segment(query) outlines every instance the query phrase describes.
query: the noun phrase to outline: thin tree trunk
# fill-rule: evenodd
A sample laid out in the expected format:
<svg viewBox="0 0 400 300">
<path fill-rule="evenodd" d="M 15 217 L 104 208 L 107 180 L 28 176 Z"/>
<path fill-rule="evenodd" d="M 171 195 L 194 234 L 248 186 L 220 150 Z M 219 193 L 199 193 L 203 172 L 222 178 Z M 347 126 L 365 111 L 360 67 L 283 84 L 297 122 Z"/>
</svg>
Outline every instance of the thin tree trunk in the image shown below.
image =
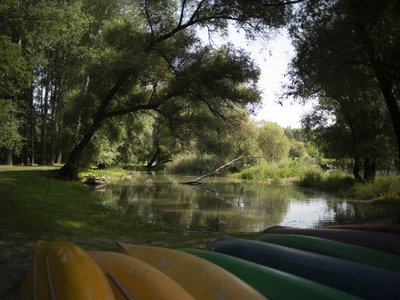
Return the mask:
<svg viewBox="0 0 400 300">
<path fill-rule="evenodd" d="M 357 155 L 355 158 L 354 156 L 354 164 L 353 171 L 353 175 L 356 180 L 356 181 L 361 182 L 362 182 L 362 177 L 360 175 L 360 159 Z"/>
<path fill-rule="evenodd" d="M 62 162 L 62 151 L 63 150 L 59 149 L 57 154 L 56 161 L 57 164 L 61 164 Z"/>
<path fill-rule="evenodd" d="M 44 84 L 45 91 L 44 100 L 42 112 L 42 118 L 41 139 L 41 157 L 40 164 L 42 165 L 46 165 L 47 161 L 47 118 L 48 112 L 49 92 L 49 83 Z"/>
<path fill-rule="evenodd" d="M 33 90 L 31 90 L 30 101 L 30 138 L 30 165 L 34 165 L 35 163 L 35 111 L 33 99 Z"/>
<path fill-rule="evenodd" d="M 372 181 L 375 179 L 376 173 L 376 163 L 374 159 L 366 158 L 364 161 L 364 176 L 363 181 L 368 182 Z"/>
<path fill-rule="evenodd" d="M 58 111 L 59 93 L 59 86 L 57 82 L 56 81 L 54 87 L 50 101 L 51 111 L 50 118 L 51 122 L 49 128 L 50 126 L 50 148 L 49 152 L 50 162 L 52 165 L 57 162 L 56 151 L 56 142 L 58 134 L 58 114 L 57 109 Z"/>
<path fill-rule="evenodd" d="M 5 164 L 8 165 L 13 165 L 12 157 L 13 153 L 13 150 L 11 149 L 6 149 L 5 155 L 6 153 L 6 159 Z"/>
</svg>

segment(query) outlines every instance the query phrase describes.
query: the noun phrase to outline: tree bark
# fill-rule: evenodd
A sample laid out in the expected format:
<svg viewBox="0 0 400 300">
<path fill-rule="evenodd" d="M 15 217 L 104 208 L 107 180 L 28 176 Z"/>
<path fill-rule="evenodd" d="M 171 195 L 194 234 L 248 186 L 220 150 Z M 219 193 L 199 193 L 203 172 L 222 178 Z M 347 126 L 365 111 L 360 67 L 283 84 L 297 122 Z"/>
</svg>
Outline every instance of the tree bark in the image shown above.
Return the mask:
<svg viewBox="0 0 400 300">
<path fill-rule="evenodd" d="M 368 158 L 367 157 L 364 161 L 364 176 L 363 181 L 365 182 L 369 182 L 374 180 L 376 175 L 376 164 L 375 160 Z"/>
<path fill-rule="evenodd" d="M 375 70 L 379 85 L 384 97 L 388 110 L 392 123 L 396 138 L 397 143 L 398 157 L 398 163 L 397 167 L 400 171 L 400 111 L 397 100 L 393 93 L 393 86 L 390 82 L 386 77 L 380 70 Z"/>
<path fill-rule="evenodd" d="M 46 165 L 47 163 L 47 122 L 48 112 L 49 92 L 49 82 L 44 85 L 45 90 L 44 101 L 42 111 L 42 118 L 41 139 L 41 151 L 40 164 L 42 165 Z"/>
<path fill-rule="evenodd" d="M 355 158 L 354 156 L 354 164 L 353 171 L 353 175 L 356 180 L 356 181 L 361 182 L 363 181 L 361 176 L 360 175 L 360 159 L 357 155 Z"/>
<path fill-rule="evenodd" d="M 156 151 L 150 160 L 151 161 L 148 161 L 146 168 L 152 168 L 153 165 L 156 161 L 160 154 L 160 149 L 161 148 L 157 147 Z"/>
<path fill-rule="evenodd" d="M 82 153 L 89 143 L 97 130 L 101 125 L 101 119 L 96 119 L 90 128 L 86 133 L 81 140 L 73 150 L 70 155 L 67 162 L 60 170 L 60 177 L 64 179 L 70 180 L 74 180 L 78 178 L 79 159 Z"/>
<path fill-rule="evenodd" d="M 5 155 L 6 153 L 6 159 L 5 164 L 8 165 L 13 165 L 12 157 L 13 153 L 13 150 L 11 149 L 6 149 Z"/>
<path fill-rule="evenodd" d="M 60 149 L 59 148 L 56 159 L 56 164 L 61 164 L 62 162 L 62 150 Z"/>
</svg>

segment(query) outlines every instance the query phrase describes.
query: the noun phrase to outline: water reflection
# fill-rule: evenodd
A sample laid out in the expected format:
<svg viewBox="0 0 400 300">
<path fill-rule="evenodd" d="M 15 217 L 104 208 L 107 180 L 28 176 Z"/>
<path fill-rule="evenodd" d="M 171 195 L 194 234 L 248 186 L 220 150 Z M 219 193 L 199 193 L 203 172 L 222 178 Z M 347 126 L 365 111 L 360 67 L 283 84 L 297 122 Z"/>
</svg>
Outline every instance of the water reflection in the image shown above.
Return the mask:
<svg viewBox="0 0 400 300">
<path fill-rule="evenodd" d="M 121 214 L 142 218 L 148 222 L 184 230 L 236 232 L 248 232 L 259 231 L 268 226 L 280 224 L 301 227 L 312 227 L 328 223 L 336 223 L 338 219 L 345 220 L 354 218 L 355 214 L 353 206 L 343 200 L 334 199 L 326 195 L 316 194 L 311 191 L 303 191 L 293 187 L 281 186 L 215 179 L 199 186 L 191 186 L 178 184 L 189 179 L 163 175 L 150 175 L 136 172 L 131 179 L 124 180 L 109 186 L 106 191 L 99 193 L 102 202 L 115 208 Z"/>
</svg>

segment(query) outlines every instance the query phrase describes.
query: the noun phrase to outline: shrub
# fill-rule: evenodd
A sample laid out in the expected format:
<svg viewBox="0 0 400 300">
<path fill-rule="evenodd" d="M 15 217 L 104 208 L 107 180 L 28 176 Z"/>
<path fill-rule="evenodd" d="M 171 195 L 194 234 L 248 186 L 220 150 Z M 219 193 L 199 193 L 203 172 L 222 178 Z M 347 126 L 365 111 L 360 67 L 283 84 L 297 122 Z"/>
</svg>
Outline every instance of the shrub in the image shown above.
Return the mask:
<svg viewBox="0 0 400 300">
<path fill-rule="evenodd" d="M 378 176 L 374 181 L 365 183 L 358 183 L 356 184 L 344 194 L 345 196 L 357 199 L 363 200 L 386 199 L 393 199 L 400 200 L 400 176 Z"/>
<path fill-rule="evenodd" d="M 241 172 L 230 175 L 237 178 L 245 179 L 264 180 L 269 180 L 271 179 L 276 180 L 286 178 L 301 177 L 309 170 L 315 170 L 317 166 L 311 165 L 306 165 L 303 161 L 299 160 L 288 160 L 283 161 L 279 162 L 273 162 L 261 161 L 259 164 L 245 168 Z"/>
<path fill-rule="evenodd" d="M 167 170 L 169 172 L 177 174 L 198 175 L 205 174 L 205 173 L 213 171 L 224 163 L 215 156 L 210 155 L 206 155 L 186 154 L 187 155 L 178 156 L 174 161 L 174 162 L 168 165 Z"/>
<path fill-rule="evenodd" d="M 343 193 L 353 186 L 355 183 L 355 179 L 351 176 L 346 173 L 338 171 L 329 173 L 325 173 L 321 170 L 312 170 L 306 172 L 303 177 L 301 177 L 299 184 L 304 187 L 313 187 L 325 190 L 332 191 L 340 193 Z"/>
<path fill-rule="evenodd" d="M 317 170 L 306 171 L 305 173 L 301 178 L 299 184 L 304 187 L 318 187 L 321 185 L 322 177 L 322 172 Z"/>
</svg>

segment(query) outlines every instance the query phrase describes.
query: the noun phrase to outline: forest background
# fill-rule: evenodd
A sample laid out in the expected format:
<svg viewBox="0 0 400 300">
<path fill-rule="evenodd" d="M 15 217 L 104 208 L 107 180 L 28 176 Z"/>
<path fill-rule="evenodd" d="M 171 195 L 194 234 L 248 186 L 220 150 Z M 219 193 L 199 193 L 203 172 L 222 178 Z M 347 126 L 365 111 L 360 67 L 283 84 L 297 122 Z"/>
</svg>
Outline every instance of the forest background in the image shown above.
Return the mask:
<svg viewBox="0 0 400 300">
<path fill-rule="evenodd" d="M 172 171 L 196 174 L 209 171 L 241 155 L 247 157 L 244 163 L 229 170 L 245 178 L 265 179 L 262 169 L 275 164 L 280 169 L 291 170 L 277 177 L 293 177 L 315 165 L 351 170 L 355 181 L 373 181 L 377 172 L 390 173 L 399 169 L 400 122 L 399 93 L 400 5 L 395 1 L 337 1 L 129 1 L 118 0 L 98 1 L 7 1 L 0 5 L 1 97 L 0 116 L 0 161 L 5 164 L 42 165 L 62 164 L 60 176 L 69 179 L 77 178 L 78 171 L 94 165 L 102 167 L 108 165 L 143 166 L 148 169 L 162 169 L 166 166 Z M 283 89 L 282 101 L 317 102 L 312 111 L 303 117 L 301 129 L 282 128 L 272 123 L 255 122 L 249 116 L 259 106 L 261 99 L 258 83 L 260 71 L 248 53 L 228 42 L 218 47 L 200 40 L 197 35 L 200 27 L 211 35 L 227 36 L 229 25 L 244 30 L 249 40 L 257 36 L 266 37 L 279 28 L 287 27 L 295 52 L 287 72 L 288 83 Z"/>
</svg>

